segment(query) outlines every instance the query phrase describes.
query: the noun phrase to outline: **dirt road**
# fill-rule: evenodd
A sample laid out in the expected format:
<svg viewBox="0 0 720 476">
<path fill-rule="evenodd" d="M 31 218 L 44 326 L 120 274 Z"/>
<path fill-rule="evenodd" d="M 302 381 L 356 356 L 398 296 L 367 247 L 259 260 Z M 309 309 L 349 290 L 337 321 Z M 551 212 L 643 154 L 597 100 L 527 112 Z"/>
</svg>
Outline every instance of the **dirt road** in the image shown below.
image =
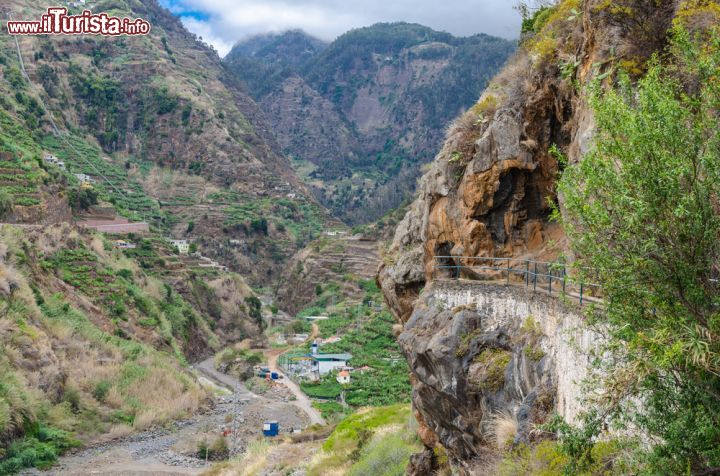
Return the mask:
<svg viewBox="0 0 720 476">
<path fill-rule="evenodd" d="M 264 352 L 268 362 L 268 366 L 272 372 L 276 372 L 283 376 L 282 381 L 287 388 L 292 392 L 296 399 L 292 403 L 306 413 L 310 419 L 311 423 L 316 424 L 325 425 L 326 423 L 318 410 L 313 407 L 311 401 L 302 391 L 299 386 L 287 377 L 277 366 L 277 358 L 285 351 L 282 349 L 271 349 Z"/>
<path fill-rule="evenodd" d="M 261 437 L 263 421 L 278 420 L 282 430 L 305 427 L 308 423 L 308 415 L 317 416 L 300 405 L 274 400 L 256 395 L 248 391 L 243 384 L 233 377 L 216 371 L 211 358 L 194 365 L 200 377 L 210 381 L 231 391 L 216 395 L 214 408 L 187 420 L 174 422 L 166 427 L 146 431 L 62 457 L 57 465 L 48 471 L 28 470 L 20 474 L 37 476 L 54 475 L 131 475 L 199 475 L 210 466 L 202 459 L 196 457 L 199 441 L 216 439 L 225 428 L 233 426 L 234 437 L 228 437 L 234 454 L 242 453 L 247 443 Z"/>
</svg>

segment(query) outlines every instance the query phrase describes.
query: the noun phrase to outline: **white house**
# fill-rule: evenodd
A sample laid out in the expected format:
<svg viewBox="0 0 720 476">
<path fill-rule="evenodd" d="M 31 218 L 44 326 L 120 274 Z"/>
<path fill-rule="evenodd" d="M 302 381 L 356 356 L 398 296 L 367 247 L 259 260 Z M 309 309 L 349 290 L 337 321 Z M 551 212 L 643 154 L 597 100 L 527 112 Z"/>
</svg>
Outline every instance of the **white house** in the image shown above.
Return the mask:
<svg viewBox="0 0 720 476">
<path fill-rule="evenodd" d="M 88 175 L 80 173 L 73 174 L 81 184 L 91 184 L 95 182 L 95 180 L 91 177 Z"/>
<path fill-rule="evenodd" d="M 136 247 L 135 243 L 128 242 L 124 240 L 115 240 L 114 244 L 112 245 L 116 248 L 125 249 L 135 249 Z"/>
<path fill-rule="evenodd" d="M 348 234 L 348 232 L 347 231 L 337 230 L 330 230 L 323 233 L 328 236 L 344 236 Z"/>
<path fill-rule="evenodd" d="M 55 156 L 51 154 L 45 154 L 44 156 L 44 160 L 48 163 L 53 164 L 64 170 L 65 166 L 64 162 L 60 160 Z"/>
<path fill-rule="evenodd" d="M 336 378 L 337 382 L 341 384 L 341 385 L 345 385 L 350 383 L 350 374 L 347 370 L 343 370 L 338 373 L 338 374 Z"/>
<path fill-rule="evenodd" d="M 189 252 L 190 245 L 188 241 L 189 240 L 179 240 L 171 239 L 169 240 L 168 240 L 170 244 L 177 248 L 179 253 L 187 255 Z"/>
</svg>

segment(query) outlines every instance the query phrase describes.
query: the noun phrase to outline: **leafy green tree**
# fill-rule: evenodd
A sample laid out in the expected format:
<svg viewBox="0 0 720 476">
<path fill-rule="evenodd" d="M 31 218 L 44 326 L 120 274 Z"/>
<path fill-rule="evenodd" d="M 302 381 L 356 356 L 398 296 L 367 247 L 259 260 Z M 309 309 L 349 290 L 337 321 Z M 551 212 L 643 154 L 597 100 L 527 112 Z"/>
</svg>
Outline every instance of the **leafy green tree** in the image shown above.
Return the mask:
<svg viewBox="0 0 720 476">
<path fill-rule="evenodd" d="M 73 210 L 85 210 L 98 203 L 98 193 L 94 188 L 80 187 L 74 187 L 69 190 L 69 201 L 70 205 Z"/>
<path fill-rule="evenodd" d="M 247 305 L 249 309 L 249 314 L 257 323 L 261 329 L 265 328 L 266 324 L 262 317 L 261 309 L 262 305 L 261 301 L 255 296 L 249 296 L 244 300 Z"/>
<path fill-rule="evenodd" d="M 257 233 L 260 233 L 264 235 L 268 235 L 268 224 L 267 219 L 263 217 L 264 218 L 260 218 L 252 220 L 250 226 L 253 231 Z"/>
<path fill-rule="evenodd" d="M 608 328 L 610 347 L 621 354 L 620 363 L 608 371 L 597 415 L 629 420 L 655 443 L 644 466 L 652 474 L 686 474 L 720 470 L 720 288 L 720 181 L 720 39 L 716 36 L 704 43 L 679 30 L 675 35 L 670 62 L 651 61 L 647 75 L 636 84 L 622 76 L 618 87 L 605 91 L 596 83 L 590 95 L 598 129 L 593 149 L 576 165 L 566 168 L 558 187 L 563 200 L 563 221 L 579 264 L 593 269 L 600 275 L 606 304 L 598 319 Z M 640 402 L 636 409 L 628 409 L 630 402 Z"/>
</svg>

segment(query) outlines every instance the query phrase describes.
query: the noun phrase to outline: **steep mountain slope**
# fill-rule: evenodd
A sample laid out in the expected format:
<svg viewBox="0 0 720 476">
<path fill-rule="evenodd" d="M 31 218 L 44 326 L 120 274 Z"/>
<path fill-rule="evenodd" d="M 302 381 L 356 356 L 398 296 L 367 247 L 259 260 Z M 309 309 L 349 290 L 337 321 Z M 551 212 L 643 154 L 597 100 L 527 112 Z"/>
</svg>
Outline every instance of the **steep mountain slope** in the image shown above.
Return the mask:
<svg viewBox="0 0 720 476">
<path fill-rule="evenodd" d="M 615 2 L 564 0 L 526 20 L 522 50 L 490 84 L 478 102 L 452 124 L 441 151 L 421 180 L 418 196 L 401 223 L 377 277 L 386 299 L 402 328 L 398 338 L 413 371 L 414 403 L 427 451 L 413 460 L 411 474 L 426 474 L 439 465 L 438 445 L 446 450 L 452 463 L 461 474 L 498 474 L 497 461 L 508 447 L 520 448 L 517 470 L 535 453 L 524 449 L 538 435 L 530 431 L 553 411 L 564 412 L 559 400 L 577 401 L 578 396 L 565 394 L 558 386 L 575 356 L 534 351 L 538 341 L 545 352 L 565 345 L 570 336 L 548 333 L 553 324 L 533 315 L 524 293 L 458 286 L 456 291 L 443 289 L 443 272 L 434 268 L 436 256 L 535 258 L 550 261 L 565 251 L 563 232 L 550 220 L 551 204 L 561 202 L 554 185 L 563 165 L 557 158 L 560 153 L 575 164 L 588 149 L 593 135 L 593 114 L 586 101 L 586 86 L 596 78 L 606 78 L 619 67 L 640 76 L 649 57 L 666 46 L 668 29 L 676 18 L 692 18 L 695 25 L 717 25 L 717 6 L 714 2 L 636 1 Z M 532 467 L 558 470 L 547 445 Z M 446 305 L 450 295 L 469 296 L 478 292 L 476 305 Z M 549 303 L 547 314 L 579 313 L 559 302 Z M 598 339 L 579 328 L 577 345 Z M 503 321 L 501 316 L 515 312 L 515 320 Z M 471 259 L 444 264 L 473 265 Z M 495 293 L 507 293 L 505 300 L 495 300 Z"/>
<path fill-rule="evenodd" d="M 356 280 L 369 280 L 373 278 L 379 262 L 377 241 L 362 239 L 357 236 L 344 236 L 336 237 L 322 236 L 295 255 L 290 263 L 289 271 L 277 285 L 277 297 L 279 305 L 288 312 L 297 313 L 315 299 L 323 288 L 335 284 L 340 284 L 340 295 L 347 297 L 352 296 L 357 292 L 355 284 Z"/>
<path fill-rule="evenodd" d="M 0 34 L 0 315 L 0 366 L 4 380 L 0 386 L 0 474 L 13 473 L 26 466 L 47 466 L 68 447 L 116 437 L 190 415 L 207 407 L 212 396 L 201 386 L 186 364 L 246 338 L 262 340 L 263 324 L 257 298 L 242 277 L 197 256 L 182 256 L 164 237 L 190 237 L 204 254 L 217 256 L 265 281 L 285 256 L 279 246 L 291 250 L 318 234 L 327 215 L 306 193 L 288 165 L 262 136 L 265 132 L 254 103 L 235 86 L 212 51 L 183 30 L 178 21 L 152 1 L 100 2 L 93 11 L 148 18 L 154 25 L 150 37 L 18 37 L 27 78 L 12 36 Z M 120 217 L 149 223 L 148 232 L 104 234 L 78 227 L 74 222 L 89 219 L 108 221 Z M 30 0 L 3 3 L 2 31 L 6 31 L 5 10 L 17 19 L 37 19 L 47 5 Z M 95 181 L 85 184 L 75 174 L 89 174 Z"/>
<path fill-rule="evenodd" d="M 187 360 L 203 356 L 232 341 L 260 335 L 259 322 L 248 315 L 244 300 L 253 294 L 238 275 L 216 274 L 199 275 L 179 265 L 169 277 L 143 262 L 133 250 L 114 249 L 111 240 L 99 234 L 82 231 L 66 223 L 49 226 L 0 226 L 0 308 L 3 318 L 0 327 L 0 364 L 4 378 L 0 394 L 0 449 L 0 473 L 12 473 L 25 466 L 51 464 L 58 453 L 75 444 L 85 444 L 119 436 L 190 415 L 205 407 L 211 398 L 186 367 Z M 141 254 L 151 260 L 159 245 L 142 239 Z"/>
<path fill-rule="evenodd" d="M 97 177 L 105 161 L 113 172 L 109 184 L 100 184 L 116 194 L 114 202 L 125 201 L 121 196 L 133 193 L 150 196 L 143 217 L 166 233 L 198 240 L 201 249 L 254 279 L 263 279 L 279 270 L 282 257 L 277 247 L 295 247 L 317 235 L 327 217 L 278 151 L 255 103 L 239 88 L 237 80 L 225 70 L 215 52 L 184 29 L 178 19 L 152 1 L 100 1 L 92 7 L 95 13 L 106 11 L 114 15 L 146 18 L 153 26 L 150 36 L 111 38 L 91 36 L 28 36 L 18 38 L 31 81 L 42 89 L 31 88 L 27 95 L 39 94 L 50 111 L 42 111 L 20 104 L 9 78 L 21 77 L 11 36 L 2 36 L 2 53 L 7 67 L 3 86 L 7 111 L 27 109 L 35 115 L 29 129 L 36 130 L 44 149 L 66 159 L 72 173 L 83 172 Z M 85 133 L 91 135 L 100 147 L 89 154 L 100 161 L 91 166 L 81 152 L 51 138 L 48 112 L 61 130 L 71 130 L 79 141 Z M 17 19 L 38 19 L 46 5 L 41 1 L 14 0 L 3 7 Z M 127 179 L 139 188 L 126 187 Z M 285 199 L 282 204 L 270 199 Z"/>
<path fill-rule="evenodd" d="M 290 30 L 281 34 L 270 34 L 258 35 L 237 43 L 223 60 L 239 77 L 246 86 L 253 98 L 261 98 L 276 89 L 284 81 L 301 69 L 315 56 L 328 47 L 327 43 L 306 34 L 300 30 Z"/>
<path fill-rule="evenodd" d="M 421 164 L 430 160 L 448 122 L 476 100 L 486 83 L 514 50 L 514 43 L 485 35 L 459 38 L 415 24 L 396 23 L 376 25 L 347 32 L 325 48 L 320 48 L 317 40 L 292 32 L 273 37 L 265 37 L 238 44 L 224 61 L 247 86 L 266 113 L 283 151 L 294 158 L 296 166 L 313 188 L 318 198 L 345 221 L 355 223 L 371 221 L 400 204 L 413 189 Z M 290 40 L 303 47 L 302 54 L 285 46 Z M 293 54 L 291 58 L 281 59 L 286 52 Z"/>
</svg>

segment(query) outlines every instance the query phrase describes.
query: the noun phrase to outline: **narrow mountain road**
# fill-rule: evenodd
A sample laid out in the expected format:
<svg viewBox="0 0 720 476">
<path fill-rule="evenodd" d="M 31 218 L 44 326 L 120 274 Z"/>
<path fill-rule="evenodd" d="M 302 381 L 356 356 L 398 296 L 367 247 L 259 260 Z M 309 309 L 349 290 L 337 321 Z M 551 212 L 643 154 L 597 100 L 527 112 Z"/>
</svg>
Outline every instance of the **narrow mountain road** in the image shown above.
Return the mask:
<svg viewBox="0 0 720 476">
<path fill-rule="evenodd" d="M 280 354 L 284 353 L 284 349 L 272 349 L 265 352 L 270 370 L 283 376 L 282 381 L 287 388 L 291 391 L 296 398 L 292 403 L 307 414 L 312 424 L 326 425 L 326 423 L 319 411 L 312 406 L 312 402 L 302 391 L 299 386 L 285 375 L 277 366 L 277 360 Z M 313 324 L 315 331 L 317 326 Z"/>
<path fill-rule="evenodd" d="M 192 366 L 205 376 L 216 383 L 221 385 L 234 392 L 241 398 L 246 398 L 250 399 L 259 397 L 246 389 L 245 385 L 236 378 L 230 375 L 222 373 L 216 370 L 214 366 L 214 357 L 209 358 Z"/>
</svg>

